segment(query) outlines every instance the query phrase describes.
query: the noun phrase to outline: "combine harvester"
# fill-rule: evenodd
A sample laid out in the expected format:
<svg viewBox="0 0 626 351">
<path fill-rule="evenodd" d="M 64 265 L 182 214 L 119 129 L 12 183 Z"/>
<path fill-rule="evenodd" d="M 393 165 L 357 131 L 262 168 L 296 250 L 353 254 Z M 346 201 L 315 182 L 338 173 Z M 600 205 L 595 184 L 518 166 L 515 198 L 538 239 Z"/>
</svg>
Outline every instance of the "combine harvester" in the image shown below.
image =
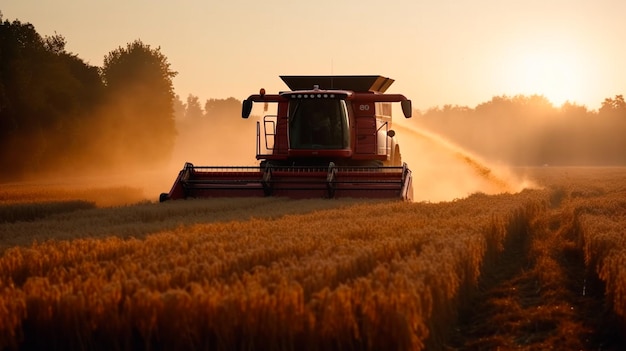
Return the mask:
<svg viewBox="0 0 626 351">
<path fill-rule="evenodd" d="M 293 198 L 336 198 L 340 197 L 412 199 L 411 171 L 401 159 L 400 148 L 392 128 L 392 102 L 400 102 L 404 116 L 410 119 L 412 111 L 411 101 L 401 94 L 384 94 L 394 80 L 380 76 L 280 76 L 291 90 L 274 94 L 266 94 L 264 89 L 243 101 L 242 114 L 243 119 L 249 118 L 254 103 L 263 103 L 265 112 L 269 104 L 276 104 L 276 114 L 264 116 L 257 124 L 256 157 L 260 162 L 259 166 L 242 167 L 220 166 L 195 166 L 188 162 L 180 172 L 169 193 L 162 193 L 159 200 L 211 197 L 244 197 L 283 196 Z"/>
</svg>

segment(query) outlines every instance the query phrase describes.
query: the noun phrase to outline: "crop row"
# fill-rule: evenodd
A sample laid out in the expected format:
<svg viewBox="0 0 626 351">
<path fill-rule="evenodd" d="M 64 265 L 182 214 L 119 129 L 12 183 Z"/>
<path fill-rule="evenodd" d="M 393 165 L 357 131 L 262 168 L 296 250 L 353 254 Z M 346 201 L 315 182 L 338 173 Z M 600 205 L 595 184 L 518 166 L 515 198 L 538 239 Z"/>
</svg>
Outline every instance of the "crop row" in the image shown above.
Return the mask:
<svg viewBox="0 0 626 351">
<path fill-rule="evenodd" d="M 608 304 L 617 315 L 626 321 L 626 189 L 620 189 L 580 203 L 577 208 L 578 227 L 580 228 L 580 239 L 582 243 L 587 267 L 596 274 L 604 283 Z"/>
<path fill-rule="evenodd" d="M 274 218 L 290 214 L 305 213 L 321 209 L 350 206 L 355 200 L 347 199 L 339 201 L 310 200 L 304 201 L 289 201 L 277 198 L 264 198 L 242 199 L 232 199 L 190 200 L 181 202 L 159 203 L 142 202 L 129 206 L 98 208 L 83 200 L 59 200 L 40 202 L 36 201 L 24 202 L 13 201 L 0 206 L 0 253 L 6 248 L 17 246 L 28 246 L 35 242 L 43 242 L 50 239 L 61 240 L 71 240 L 83 238 L 104 238 L 113 236 L 119 238 L 142 238 L 151 233 L 173 230 L 181 226 L 188 226 L 192 224 L 220 221 L 247 220 L 253 218 Z"/>
<path fill-rule="evenodd" d="M 440 337 L 454 320 L 457 307 L 476 286 L 482 266 L 502 252 L 507 236 L 525 234 L 526 225 L 537 209 L 544 205 L 536 191 L 515 195 L 488 196 L 477 194 L 463 200 L 440 204 L 370 203 L 314 212 L 233 222 L 218 222 L 183 225 L 141 238 L 106 237 L 48 241 L 4 250 L 0 264 L 0 346 L 58 349 L 131 349 L 135 348 L 196 349 L 423 349 L 427 343 Z"/>
</svg>

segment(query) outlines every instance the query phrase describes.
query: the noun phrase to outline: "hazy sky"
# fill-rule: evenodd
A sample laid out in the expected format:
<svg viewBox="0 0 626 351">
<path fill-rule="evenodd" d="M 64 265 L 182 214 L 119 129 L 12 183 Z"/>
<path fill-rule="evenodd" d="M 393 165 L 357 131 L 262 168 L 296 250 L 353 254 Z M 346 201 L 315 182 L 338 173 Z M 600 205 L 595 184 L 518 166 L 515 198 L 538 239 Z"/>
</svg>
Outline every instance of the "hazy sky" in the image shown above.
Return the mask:
<svg viewBox="0 0 626 351">
<path fill-rule="evenodd" d="M 401 93 L 413 100 L 414 107 L 422 109 L 448 104 L 474 107 L 496 95 L 543 94 L 558 107 L 567 99 L 596 110 L 605 98 L 626 93 L 626 1 L 620 0 L 456 0 L 375 0 L 318 0 L 314 1 L 282 0 L 242 1 L 183 0 L 179 1 L 115 0 L 4 0 L 0 8 L 5 19 L 32 23 L 41 35 L 61 34 L 68 40 L 66 49 L 93 65 L 100 66 L 106 53 L 137 39 L 153 47 L 159 47 L 178 75 L 174 80 L 176 92 L 184 101 L 190 92 L 201 99 L 234 97 L 240 100 L 264 87 L 269 93 L 286 89 L 278 76 L 285 74 L 380 74 L 397 80 L 388 92 Z"/>
</svg>

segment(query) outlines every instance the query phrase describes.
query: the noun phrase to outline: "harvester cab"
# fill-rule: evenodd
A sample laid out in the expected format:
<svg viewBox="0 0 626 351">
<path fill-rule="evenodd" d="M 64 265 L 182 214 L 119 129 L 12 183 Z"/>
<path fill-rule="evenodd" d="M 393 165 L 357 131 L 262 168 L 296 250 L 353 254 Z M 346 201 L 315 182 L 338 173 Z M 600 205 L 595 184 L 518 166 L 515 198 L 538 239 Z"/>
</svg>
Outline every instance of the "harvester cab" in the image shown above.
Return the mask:
<svg viewBox="0 0 626 351">
<path fill-rule="evenodd" d="M 191 197 L 224 197 L 283 196 L 295 198 L 344 197 L 412 199 L 411 172 L 401 158 L 400 147 L 392 127 L 392 103 L 399 102 L 405 117 L 410 119 L 412 110 L 411 101 L 400 94 L 384 94 L 394 80 L 380 76 L 280 76 L 290 90 L 274 94 L 266 94 L 264 89 L 244 100 L 242 107 L 242 118 L 250 118 L 254 103 L 263 103 L 266 109 L 268 104 L 275 104 L 275 114 L 265 115 L 257 122 L 256 159 L 260 162 L 258 166 L 241 167 L 223 166 L 196 166 L 188 162 L 180 172 L 170 192 L 161 194 L 160 201 Z"/>
</svg>

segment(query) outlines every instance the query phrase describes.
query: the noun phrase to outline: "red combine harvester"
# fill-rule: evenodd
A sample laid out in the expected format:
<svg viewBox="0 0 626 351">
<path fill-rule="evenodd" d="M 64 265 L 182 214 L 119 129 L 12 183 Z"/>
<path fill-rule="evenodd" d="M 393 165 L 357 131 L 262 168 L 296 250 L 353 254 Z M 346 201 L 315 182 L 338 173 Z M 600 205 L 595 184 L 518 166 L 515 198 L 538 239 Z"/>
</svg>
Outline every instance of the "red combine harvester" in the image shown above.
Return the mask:
<svg viewBox="0 0 626 351">
<path fill-rule="evenodd" d="M 161 193 L 160 200 L 207 197 L 227 197 L 282 196 L 294 198 L 335 198 L 340 197 L 412 199 L 411 171 L 401 159 L 400 148 L 392 128 L 392 102 L 400 102 L 404 116 L 409 119 L 412 112 L 411 101 L 402 95 L 384 93 L 395 80 L 385 77 L 373 76 L 280 76 L 291 90 L 274 94 L 266 94 L 264 89 L 243 101 L 242 118 L 249 118 L 254 102 L 263 103 L 266 111 L 269 103 L 277 104 L 276 115 L 266 115 L 257 124 L 256 157 L 260 162 L 259 166 L 241 167 L 219 166 L 195 166 L 189 162 L 185 164 L 169 193 Z"/>
</svg>

